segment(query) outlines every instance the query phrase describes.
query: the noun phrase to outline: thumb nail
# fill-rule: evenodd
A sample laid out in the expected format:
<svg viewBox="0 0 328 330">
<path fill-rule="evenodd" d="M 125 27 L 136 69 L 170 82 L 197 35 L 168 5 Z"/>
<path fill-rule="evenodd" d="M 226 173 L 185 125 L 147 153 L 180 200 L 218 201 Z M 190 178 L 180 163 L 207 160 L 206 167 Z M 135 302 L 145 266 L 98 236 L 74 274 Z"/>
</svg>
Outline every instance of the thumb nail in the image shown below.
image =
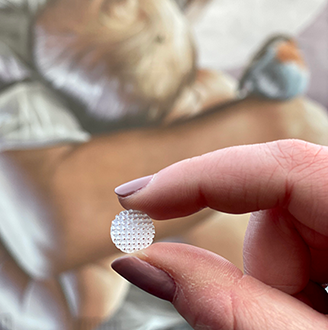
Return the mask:
<svg viewBox="0 0 328 330">
<path fill-rule="evenodd" d="M 159 298 L 172 302 L 175 294 L 176 288 L 174 280 L 165 272 L 136 257 L 122 257 L 115 260 L 111 265 L 114 270 L 127 280 L 136 286 L 145 291 Z"/>
</svg>

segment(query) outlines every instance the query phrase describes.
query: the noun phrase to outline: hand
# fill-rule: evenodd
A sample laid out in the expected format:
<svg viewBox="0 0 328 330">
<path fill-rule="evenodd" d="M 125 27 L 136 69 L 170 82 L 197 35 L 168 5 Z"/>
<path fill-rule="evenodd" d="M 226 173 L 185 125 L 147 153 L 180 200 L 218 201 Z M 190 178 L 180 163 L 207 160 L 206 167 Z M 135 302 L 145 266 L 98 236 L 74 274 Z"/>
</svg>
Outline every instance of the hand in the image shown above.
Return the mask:
<svg viewBox="0 0 328 330">
<path fill-rule="evenodd" d="M 328 148 L 295 140 L 286 140 L 265 144 L 229 148 L 180 162 L 157 173 L 148 184 L 146 180 L 122 186 L 116 190 L 124 207 L 140 210 L 159 220 L 188 215 L 206 207 L 221 211 L 233 213 L 255 212 L 251 217 L 244 244 L 245 275 L 232 264 L 217 255 L 201 249 L 182 244 L 162 243 L 154 245 L 133 257 L 123 257 L 113 262 L 112 267 L 130 281 L 149 292 L 172 302 L 180 314 L 196 329 L 328 329 L 328 320 L 323 314 L 328 314 L 328 300 L 323 285 L 328 282 L 328 265 L 326 261 L 328 254 L 328 187 Z"/>
<path fill-rule="evenodd" d="M 98 278 L 99 268 L 96 263 L 101 259 L 111 258 L 117 250 L 108 240 L 108 223 L 121 209 L 113 191 L 114 187 L 122 181 L 155 172 L 167 165 L 182 159 L 234 144 L 261 142 L 286 136 L 290 136 L 296 125 L 302 138 L 326 144 L 328 122 L 324 110 L 303 105 L 302 100 L 296 100 L 290 103 L 277 104 L 247 100 L 236 105 L 227 112 L 215 112 L 198 120 L 167 128 L 158 128 L 151 130 L 134 130 L 96 138 L 88 143 L 78 146 L 65 145 L 43 149 L 10 151 L 0 155 L 0 166 L 3 159 L 9 158 L 10 166 L 1 166 L 3 195 L 4 201 L 11 197 L 7 207 L 17 202 L 17 207 L 11 207 L 15 212 L 3 213 L 1 220 L 1 237 L 10 253 L 22 268 L 18 273 L 27 273 L 32 280 L 53 278 L 66 271 L 76 270 L 76 278 L 81 284 L 74 294 L 80 302 L 79 317 L 93 315 L 100 319 L 109 315 L 111 310 L 106 307 L 116 295 L 115 290 L 120 286 L 108 286 L 109 282 L 104 279 L 102 292 L 104 299 L 86 293 L 95 291 L 91 280 L 85 285 L 83 274 L 87 273 Z M 184 232 L 205 215 L 198 212 L 188 219 L 165 222 L 158 222 L 156 230 L 158 239 L 180 232 Z M 51 306 L 42 304 L 49 307 L 47 314 L 50 321 L 60 319 Z M 62 297 L 60 285 L 51 295 Z M 64 298 L 59 303 L 63 308 L 63 314 L 68 309 Z M 15 292 L 15 282 L 12 286 L 7 292 Z M 311 122 L 306 115 L 311 109 Z M 19 305 L 12 305 L 15 310 L 19 311 Z M 42 196 L 42 204 L 36 196 Z M 102 308 L 94 309 L 102 303 Z M 40 300 L 38 296 L 34 295 L 35 300 Z M 5 302 L 7 296 L 2 294 Z M 25 178 L 29 183 L 24 185 Z M 69 288 L 72 283 L 66 282 Z M 110 269 L 106 276 L 109 278 Z M 2 312 L 8 312 L 7 308 Z"/>
</svg>

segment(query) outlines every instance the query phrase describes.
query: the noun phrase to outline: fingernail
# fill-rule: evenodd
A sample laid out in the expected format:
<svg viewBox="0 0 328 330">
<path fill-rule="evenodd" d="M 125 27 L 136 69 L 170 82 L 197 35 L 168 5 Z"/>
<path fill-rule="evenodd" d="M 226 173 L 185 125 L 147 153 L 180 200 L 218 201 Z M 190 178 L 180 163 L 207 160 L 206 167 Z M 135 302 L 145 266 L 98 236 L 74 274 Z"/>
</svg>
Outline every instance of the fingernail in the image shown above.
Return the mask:
<svg viewBox="0 0 328 330">
<path fill-rule="evenodd" d="M 121 257 L 123 258 L 116 259 L 111 265 L 114 270 L 127 280 L 136 286 L 145 291 L 159 298 L 172 302 L 173 300 L 176 288 L 175 282 L 173 280 L 168 274 L 163 271 L 136 257 Z"/>
<path fill-rule="evenodd" d="M 129 196 L 147 186 L 152 179 L 153 178 L 153 174 L 149 176 L 143 177 L 129 182 L 124 184 L 120 186 L 115 189 L 115 193 L 120 197 L 125 197 Z"/>
</svg>

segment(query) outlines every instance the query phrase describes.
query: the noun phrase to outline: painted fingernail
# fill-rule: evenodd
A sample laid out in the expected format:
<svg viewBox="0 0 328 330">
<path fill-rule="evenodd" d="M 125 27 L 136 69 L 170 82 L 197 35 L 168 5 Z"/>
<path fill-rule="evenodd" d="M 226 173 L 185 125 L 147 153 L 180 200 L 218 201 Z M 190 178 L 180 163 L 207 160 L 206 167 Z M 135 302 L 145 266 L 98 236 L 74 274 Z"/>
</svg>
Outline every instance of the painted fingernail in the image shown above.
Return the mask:
<svg viewBox="0 0 328 330">
<path fill-rule="evenodd" d="M 125 197 L 129 196 L 147 186 L 152 179 L 153 178 L 153 174 L 149 176 L 143 177 L 129 182 L 124 184 L 120 186 L 115 189 L 115 193 L 120 197 Z"/>
<path fill-rule="evenodd" d="M 176 288 L 175 282 L 173 280 L 168 274 L 161 270 L 140 259 L 136 257 L 123 257 L 115 260 L 111 265 L 114 270 L 127 280 L 136 286 L 145 291 L 159 298 L 172 302 L 173 300 Z"/>
</svg>

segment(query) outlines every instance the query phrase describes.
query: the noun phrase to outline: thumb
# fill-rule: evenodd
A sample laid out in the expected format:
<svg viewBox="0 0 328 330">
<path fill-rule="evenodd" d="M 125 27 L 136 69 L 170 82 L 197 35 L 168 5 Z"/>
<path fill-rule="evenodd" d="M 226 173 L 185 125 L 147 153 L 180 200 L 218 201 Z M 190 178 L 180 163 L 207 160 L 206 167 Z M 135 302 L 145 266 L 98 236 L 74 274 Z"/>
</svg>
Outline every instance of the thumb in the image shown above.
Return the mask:
<svg viewBox="0 0 328 330">
<path fill-rule="evenodd" d="M 132 257 L 124 257 L 114 261 L 112 267 L 125 278 L 142 289 L 162 299 L 169 300 L 194 329 L 223 329 L 227 330 L 250 329 L 258 330 L 267 329 L 316 329 L 327 328 L 328 323 L 325 317 L 300 301 L 249 276 L 244 276 L 241 271 L 228 261 L 217 255 L 205 250 L 183 244 L 167 243 L 158 243 Z"/>
</svg>

